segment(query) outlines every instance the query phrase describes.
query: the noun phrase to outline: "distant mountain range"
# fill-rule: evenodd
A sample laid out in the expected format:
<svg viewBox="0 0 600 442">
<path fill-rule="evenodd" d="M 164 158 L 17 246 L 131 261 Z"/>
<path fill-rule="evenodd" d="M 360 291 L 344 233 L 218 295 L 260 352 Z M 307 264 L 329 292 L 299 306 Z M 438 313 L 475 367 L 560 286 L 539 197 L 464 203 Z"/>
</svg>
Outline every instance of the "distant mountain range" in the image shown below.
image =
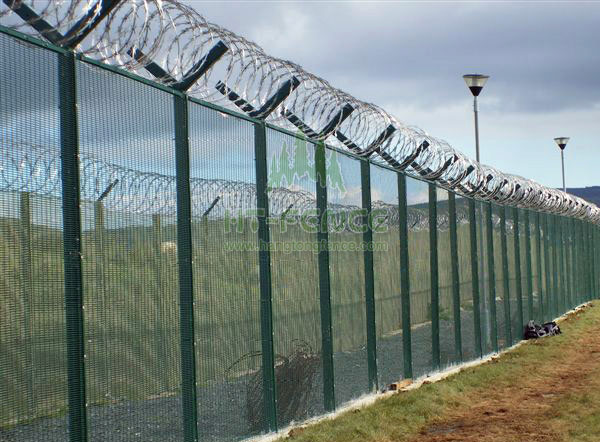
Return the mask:
<svg viewBox="0 0 600 442">
<path fill-rule="evenodd" d="M 590 202 L 595 204 L 600 207 L 600 186 L 589 186 L 591 187 L 577 188 L 566 188 L 567 192 L 574 195 L 582 198 Z"/>
</svg>

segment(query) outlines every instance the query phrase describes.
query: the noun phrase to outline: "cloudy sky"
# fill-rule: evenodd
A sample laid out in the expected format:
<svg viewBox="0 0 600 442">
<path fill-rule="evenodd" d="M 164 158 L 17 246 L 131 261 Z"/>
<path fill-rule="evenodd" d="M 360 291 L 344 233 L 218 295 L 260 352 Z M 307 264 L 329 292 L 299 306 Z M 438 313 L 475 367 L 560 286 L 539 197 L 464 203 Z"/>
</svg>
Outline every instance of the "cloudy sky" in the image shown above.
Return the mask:
<svg viewBox="0 0 600 442">
<path fill-rule="evenodd" d="M 480 97 L 481 160 L 504 171 L 524 176 L 553 187 L 561 187 L 560 154 L 552 139 L 558 136 L 571 136 L 566 152 L 567 186 L 580 187 L 600 184 L 600 2 L 518 2 L 514 1 L 480 2 L 378 2 L 356 1 L 293 2 L 240 1 L 220 2 L 184 0 L 206 18 L 252 40 L 276 57 L 292 60 L 360 99 L 378 104 L 407 124 L 416 125 L 471 156 L 475 156 L 471 97 L 461 77 L 466 73 L 484 73 L 492 76 Z"/>
</svg>

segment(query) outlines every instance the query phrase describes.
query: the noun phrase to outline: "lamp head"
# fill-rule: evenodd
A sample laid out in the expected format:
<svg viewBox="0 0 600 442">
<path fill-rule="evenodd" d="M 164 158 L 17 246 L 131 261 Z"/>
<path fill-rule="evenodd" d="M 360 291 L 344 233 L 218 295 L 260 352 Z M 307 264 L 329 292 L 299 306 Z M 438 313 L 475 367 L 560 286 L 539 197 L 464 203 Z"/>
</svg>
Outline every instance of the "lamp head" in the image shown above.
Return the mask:
<svg viewBox="0 0 600 442">
<path fill-rule="evenodd" d="M 557 138 L 553 139 L 561 150 L 564 150 L 570 138 L 568 137 L 559 137 Z"/>
<path fill-rule="evenodd" d="M 467 86 L 470 90 L 473 96 L 477 97 L 480 93 L 483 87 L 489 78 L 490 77 L 486 75 L 476 74 L 468 74 L 462 76 Z"/>
</svg>

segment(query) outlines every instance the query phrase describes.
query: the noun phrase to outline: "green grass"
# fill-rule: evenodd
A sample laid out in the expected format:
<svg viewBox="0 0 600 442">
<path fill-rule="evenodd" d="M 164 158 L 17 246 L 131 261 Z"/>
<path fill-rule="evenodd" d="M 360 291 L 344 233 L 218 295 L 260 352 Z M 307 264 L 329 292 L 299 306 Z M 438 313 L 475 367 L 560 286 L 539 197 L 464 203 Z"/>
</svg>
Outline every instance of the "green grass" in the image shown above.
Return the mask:
<svg viewBox="0 0 600 442">
<path fill-rule="evenodd" d="M 436 383 L 423 385 L 420 389 L 397 393 L 376 402 L 372 405 L 346 412 L 335 418 L 292 431 L 292 436 L 284 439 L 296 442 L 320 441 L 324 442 L 407 441 L 423 433 L 430 425 L 442 422 L 453 416 L 468 416 L 470 407 L 479 407 L 478 402 L 498 395 L 509 404 L 511 397 L 502 398 L 506 391 L 518 390 L 522 381 L 532 403 L 538 400 L 544 401 L 541 394 L 536 394 L 536 386 L 546 395 L 552 387 L 547 387 L 548 376 L 554 375 L 560 380 L 560 373 L 565 373 L 564 368 L 580 351 L 586 353 L 585 342 L 574 344 L 572 340 L 582 337 L 591 343 L 600 328 L 600 308 L 596 307 L 581 314 L 578 319 L 562 323 L 563 335 L 538 341 L 531 341 L 504 355 L 498 360 L 468 369 Z M 535 426 L 540 419 L 540 428 L 550 428 L 557 436 L 551 440 L 584 441 L 596 441 L 600 430 L 600 367 L 594 361 L 584 366 L 576 365 L 567 372 L 566 379 L 583 371 L 585 375 L 584 380 L 574 389 L 562 394 L 558 393 L 550 409 L 533 416 L 535 420 L 523 423 Z M 497 440 L 490 434 L 490 441 L 517 440 L 500 433 Z M 514 413 L 511 418 L 519 425 L 519 419 L 525 419 L 522 414 Z M 516 404 L 516 410 L 520 405 L 527 408 L 528 404 Z M 586 363 L 586 356 L 577 364 Z M 547 367 L 546 371 L 540 371 L 540 367 Z M 592 350 L 592 356 L 600 351 Z"/>
</svg>

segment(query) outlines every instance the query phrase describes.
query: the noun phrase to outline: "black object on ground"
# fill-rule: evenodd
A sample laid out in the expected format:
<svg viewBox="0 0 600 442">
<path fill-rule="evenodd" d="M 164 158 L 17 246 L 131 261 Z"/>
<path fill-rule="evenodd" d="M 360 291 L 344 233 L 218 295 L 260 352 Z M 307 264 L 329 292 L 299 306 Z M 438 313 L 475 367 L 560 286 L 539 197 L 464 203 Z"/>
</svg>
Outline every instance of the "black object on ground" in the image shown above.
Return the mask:
<svg viewBox="0 0 600 442">
<path fill-rule="evenodd" d="M 527 340 L 532 339 L 536 339 L 541 337 L 550 336 L 561 334 L 561 331 L 558 325 L 553 321 L 547 322 L 542 325 L 536 324 L 534 320 L 530 320 L 524 328 L 524 339 Z"/>
</svg>

